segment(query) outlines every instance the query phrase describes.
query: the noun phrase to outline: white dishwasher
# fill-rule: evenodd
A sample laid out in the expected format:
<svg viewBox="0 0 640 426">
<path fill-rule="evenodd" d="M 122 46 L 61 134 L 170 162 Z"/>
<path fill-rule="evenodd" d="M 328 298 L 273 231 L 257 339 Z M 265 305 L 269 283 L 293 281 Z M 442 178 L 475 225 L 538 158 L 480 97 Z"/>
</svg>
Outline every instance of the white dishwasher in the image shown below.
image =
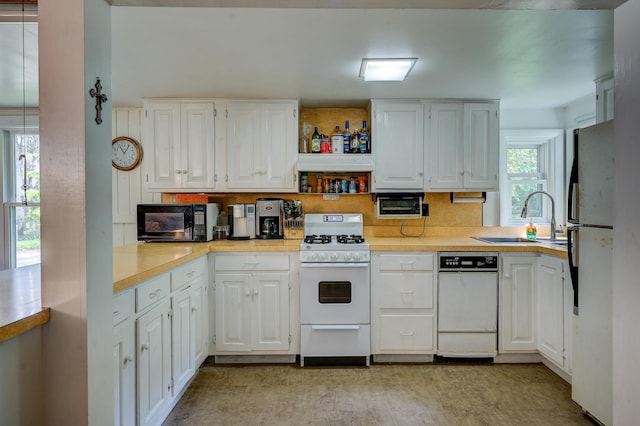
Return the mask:
<svg viewBox="0 0 640 426">
<path fill-rule="evenodd" d="M 491 358 L 497 356 L 498 287 L 498 254 L 481 252 L 440 252 L 439 257 L 438 282 L 438 344 L 437 355 L 446 357 Z"/>
</svg>

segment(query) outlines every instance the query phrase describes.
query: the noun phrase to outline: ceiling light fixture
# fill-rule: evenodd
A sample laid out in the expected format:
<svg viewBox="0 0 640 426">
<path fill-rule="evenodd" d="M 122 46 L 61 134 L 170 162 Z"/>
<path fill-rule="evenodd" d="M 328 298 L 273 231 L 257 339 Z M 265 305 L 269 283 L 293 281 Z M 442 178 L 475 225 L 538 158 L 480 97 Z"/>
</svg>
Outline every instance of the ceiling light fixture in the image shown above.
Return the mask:
<svg viewBox="0 0 640 426">
<path fill-rule="evenodd" d="M 380 58 L 376 59 L 370 58 L 363 58 L 359 76 L 366 81 L 403 81 L 413 67 L 417 60 L 417 58 Z"/>
</svg>

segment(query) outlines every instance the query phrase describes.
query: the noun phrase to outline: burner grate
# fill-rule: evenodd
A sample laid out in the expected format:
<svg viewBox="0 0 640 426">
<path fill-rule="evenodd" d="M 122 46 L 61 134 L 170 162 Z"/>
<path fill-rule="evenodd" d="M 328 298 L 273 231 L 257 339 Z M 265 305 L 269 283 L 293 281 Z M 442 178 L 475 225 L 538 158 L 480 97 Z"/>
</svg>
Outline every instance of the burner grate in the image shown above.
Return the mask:
<svg viewBox="0 0 640 426">
<path fill-rule="evenodd" d="M 313 234 L 311 235 L 305 236 L 303 242 L 309 244 L 326 244 L 331 243 L 331 236 L 329 235 L 317 235 Z"/>
<path fill-rule="evenodd" d="M 337 238 L 337 242 L 341 244 L 359 244 L 364 243 L 364 239 L 362 235 L 357 235 L 351 234 L 353 235 L 338 235 Z"/>
</svg>

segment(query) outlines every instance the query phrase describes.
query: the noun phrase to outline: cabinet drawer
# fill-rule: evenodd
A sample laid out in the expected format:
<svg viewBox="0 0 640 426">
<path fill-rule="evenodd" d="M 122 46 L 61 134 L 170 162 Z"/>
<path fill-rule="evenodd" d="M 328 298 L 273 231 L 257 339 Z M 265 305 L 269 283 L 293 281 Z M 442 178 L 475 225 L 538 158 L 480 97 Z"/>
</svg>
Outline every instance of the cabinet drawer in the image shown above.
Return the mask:
<svg viewBox="0 0 640 426">
<path fill-rule="evenodd" d="M 384 273 L 380 275 L 379 296 L 379 308 L 409 308 L 432 309 L 434 306 L 434 273 L 429 272 L 417 273 Z"/>
<path fill-rule="evenodd" d="M 170 293 L 170 273 L 164 273 L 164 274 L 154 277 L 137 286 L 136 289 L 136 312 L 139 312 L 155 303 L 165 297 Z"/>
<path fill-rule="evenodd" d="M 429 253 L 427 254 L 397 254 L 381 255 L 379 264 L 381 271 L 430 271 L 434 269 L 434 253 Z"/>
<path fill-rule="evenodd" d="M 434 326 L 434 317 L 430 315 L 392 316 L 382 315 L 380 318 L 380 351 L 415 351 L 434 352 L 434 336 L 433 332 Z"/>
<path fill-rule="evenodd" d="M 206 255 L 199 258 L 176 267 L 171 272 L 171 292 L 181 288 L 193 279 L 204 274 L 207 269 L 207 264 Z"/>
<path fill-rule="evenodd" d="M 215 271 L 265 271 L 278 270 L 289 271 L 290 265 L 288 255 L 276 255 L 272 256 L 268 255 L 226 256 L 224 255 L 214 256 Z"/>
<path fill-rule="evenodd" d="M 122 322 L 131 316 L 134 312 L 134 291 L 121 291 L 114 296 L 113 301 L 113 324 L 114 326 Z"/>
</svg>

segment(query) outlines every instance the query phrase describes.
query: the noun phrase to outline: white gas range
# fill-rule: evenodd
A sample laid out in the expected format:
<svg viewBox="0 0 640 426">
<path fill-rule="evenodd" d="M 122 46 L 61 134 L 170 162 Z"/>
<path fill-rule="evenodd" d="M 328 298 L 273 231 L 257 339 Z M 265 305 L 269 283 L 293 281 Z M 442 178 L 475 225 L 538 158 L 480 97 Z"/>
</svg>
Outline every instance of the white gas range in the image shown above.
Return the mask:
<svg viewBox="0 0 640 426">
<path fill-rule="evenodd" d="M 363 214 L 353 213 L 336 213 L 332 214 L 305 214 L 305 238 L 301 244 L 300 253 L 300 305 L 301 327 L 301 366 L 305 365 L 305 359 L 330 358 L 346 361 L 354 360 L 369 366 L 370 350 L 370 256 L 369 245 L 363 238 Z"/>
</svg>

